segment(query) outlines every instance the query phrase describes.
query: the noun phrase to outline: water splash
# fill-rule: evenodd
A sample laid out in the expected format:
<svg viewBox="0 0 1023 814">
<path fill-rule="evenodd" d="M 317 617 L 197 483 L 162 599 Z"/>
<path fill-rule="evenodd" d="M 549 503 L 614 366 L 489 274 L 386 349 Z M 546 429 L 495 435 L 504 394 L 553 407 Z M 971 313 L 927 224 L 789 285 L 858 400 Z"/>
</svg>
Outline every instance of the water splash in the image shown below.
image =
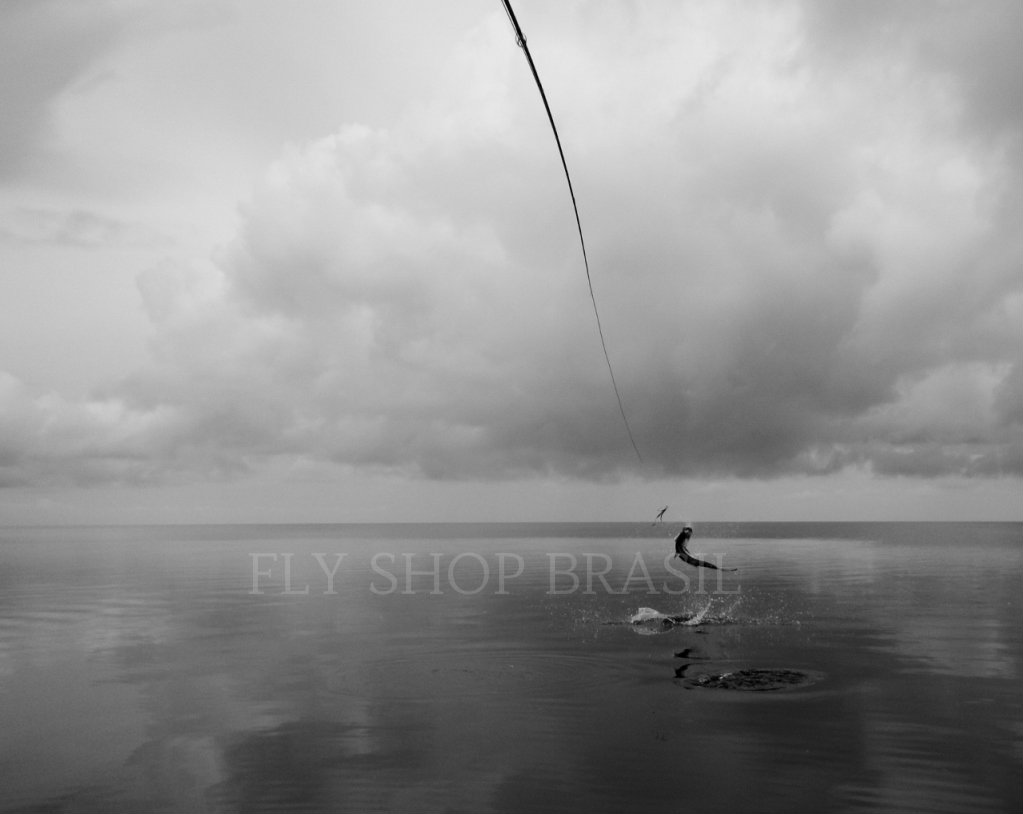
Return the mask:
<svg viewBox="0 0 1023 814">
<path fill-rule="evenodd" d="M 702 608 L 692 613 L 666 614 L 650 607 L 641 607 L 628 618 L 628 622 L 637 633 L 644 635 L 666 632 L 676 627 L 693 627 L 709 624 L 727 624 L 734 621 L 728 612 L 721 614 L 709 614 L 713 604 L 712 599 Z"/>
</svg>

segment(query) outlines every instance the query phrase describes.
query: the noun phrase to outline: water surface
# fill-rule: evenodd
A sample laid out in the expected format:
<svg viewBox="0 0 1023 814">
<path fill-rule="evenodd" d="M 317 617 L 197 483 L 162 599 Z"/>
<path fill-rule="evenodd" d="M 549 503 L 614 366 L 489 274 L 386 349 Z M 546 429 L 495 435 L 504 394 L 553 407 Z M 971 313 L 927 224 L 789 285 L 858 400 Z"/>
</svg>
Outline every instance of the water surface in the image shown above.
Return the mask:
<svg viewBox="0 0 1023 814">
<path fill-rule="evenodd" d="M 0 542 L 0 812 L 519 812 L 524 811 L 1017 812 L 1023 801 L 1023 609 L 1023 527 L 1019 524 L 709 524 L 699 528 L 690 549 L 741 569 L 733 575 L 669 564 L 671 527 L 625 524 L 501 524 L 416 526 L 258 526 L 2 529 Z M 765 673 L 808 679 L 773 689 L 728 687 Z"/>
</svg>

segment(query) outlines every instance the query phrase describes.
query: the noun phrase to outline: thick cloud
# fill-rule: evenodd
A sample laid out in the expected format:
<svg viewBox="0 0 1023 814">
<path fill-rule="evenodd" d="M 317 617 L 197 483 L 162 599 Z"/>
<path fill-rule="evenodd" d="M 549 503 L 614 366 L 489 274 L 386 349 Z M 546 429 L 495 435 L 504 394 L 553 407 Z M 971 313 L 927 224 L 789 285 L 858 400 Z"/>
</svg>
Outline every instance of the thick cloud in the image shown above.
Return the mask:
<svg viewBox="0 0 1023 814">
<path fill-rule="evenodd" d="M 1002 15 L 958 5 L 712 5 L 669 4 L 628 8 L 603 4 L 535 11 L 541 19 L 525 27 L 559 123 L 574 177 L 611 357 L 644 464 L 633 456 L 603 364 L 563 178 L 539 102 L 503 17 L 496 16 L 467 40 L 435 95 L 388 129 L 354 125 L 283 153 L 244 208 L 240 233 L 211 263 L 154 268 L 139 280 L 155 328 L 153 365 L 82 406 L 33 399 L 8 383 L 20 428 L 4 439 L 8 473 L 43 471 L 22 465 L 39 446 L 72 461 L 71 477 L 138 480 L 174 470 L 230 473 L 270 459 L 321 460 L 449 478 L 555 473 L 580 477 L 734 475 L 756 477 L 868 467 L 881 474 L 1023 475 L 1021 436 L 1020 126 L 1017 59 Z"/>
</svg>

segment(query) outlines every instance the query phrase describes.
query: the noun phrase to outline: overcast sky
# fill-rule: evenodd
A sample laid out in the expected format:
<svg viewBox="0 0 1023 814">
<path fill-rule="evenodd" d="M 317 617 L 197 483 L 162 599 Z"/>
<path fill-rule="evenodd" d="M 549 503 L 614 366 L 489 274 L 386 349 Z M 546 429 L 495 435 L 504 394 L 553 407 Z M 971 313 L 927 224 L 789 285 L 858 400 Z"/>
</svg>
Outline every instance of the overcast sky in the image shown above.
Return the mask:
<svg viewBox="0 0 1023 814">
<path fill-rule="evenodd" d="M 1023 9 L 1021 2 L 681 2 L 677 0 L 520 0 L 514 4 L 555 114 L 576 190 L 606 342 L 642 462 L 630 446 L 601 352 L 565 181 L 539 96 L 499 0 L 175 0 L 4 0 L 0 19 L 0 523 L 101 522 L 645 519 L 666 503 L 673 519 L 1020 519 L 1023 514 Z"/>
</svg>

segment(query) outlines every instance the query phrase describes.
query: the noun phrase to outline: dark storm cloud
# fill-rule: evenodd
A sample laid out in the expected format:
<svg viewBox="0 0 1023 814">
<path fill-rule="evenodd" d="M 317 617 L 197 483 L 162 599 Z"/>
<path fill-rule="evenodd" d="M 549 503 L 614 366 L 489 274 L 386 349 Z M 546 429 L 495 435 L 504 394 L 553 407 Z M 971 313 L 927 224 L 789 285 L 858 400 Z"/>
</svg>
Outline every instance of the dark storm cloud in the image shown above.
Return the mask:
<svg viewBox="0 0 1023 814">
<path fill-rule="evenodd" d="M 665 5 L 620 19 L 611 5 L 550 13 L 559 47 L 548 51 L 546 77 L 574 174 L 611 356 L 644 463 L 634 458 L 603 365 L 563 179 L 532 87 L 500 17 L 472 34 L 437 93 L 393 127 L 345 126 L 337 134 L 286 151 L 242 210 L 240 231 L 210 265 L 154 267 L 139 282 L 154 327 L 153 364 L 84 406 L 34 399 L 16 382 L 7 389 L 25 430 L 4 439 L 10 460 L 41 446 L 76 460 L 94 458 L 123 479 L 193 469 L 226 475 L 269 460 L 316 460 L 444 478 L 490 478 L 546 473 L 598 480 L 634 473 L 670 477 L 828 474 L 849 466 L 910 477 L 1023 475 L 1020 447 L 1020 324 L 1023 308 L 1017 184 L 1020 117 L 1009 101 L 1016 66 L 998 14 L 968 5 L 842 4 Z M 111 476 L 81 465 L 82 479 Z"/>
</svg>

